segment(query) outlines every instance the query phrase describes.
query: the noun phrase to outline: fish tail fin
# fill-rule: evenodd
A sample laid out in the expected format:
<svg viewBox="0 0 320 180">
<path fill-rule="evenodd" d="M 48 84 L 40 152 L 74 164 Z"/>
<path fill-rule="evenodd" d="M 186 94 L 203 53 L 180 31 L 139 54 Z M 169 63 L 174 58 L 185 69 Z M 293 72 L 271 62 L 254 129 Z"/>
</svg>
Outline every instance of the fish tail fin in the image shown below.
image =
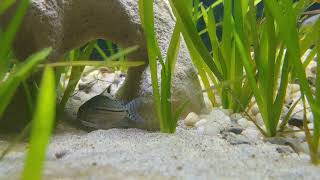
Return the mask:
<svg viewBox="0 0 320 180">
<path fill-rule="evenodd" d="M 135 122 L 144 122 L 144 118 L 140 115 L 139 110 L 142 106 L 143 102 L 143 98 L 137 98 L 129 102 L 126 106 L 127 112 L 128 112 L 127 114 L 129 115 L 127 115 L 129 119 Z"/>
</svg>

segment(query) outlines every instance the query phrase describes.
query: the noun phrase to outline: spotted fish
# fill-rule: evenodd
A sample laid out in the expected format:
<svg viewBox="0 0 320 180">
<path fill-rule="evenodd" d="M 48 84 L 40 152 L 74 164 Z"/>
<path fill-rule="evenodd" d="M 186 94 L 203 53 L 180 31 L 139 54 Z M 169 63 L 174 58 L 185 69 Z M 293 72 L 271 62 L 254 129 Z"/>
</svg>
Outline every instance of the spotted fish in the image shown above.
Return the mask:
<svg viewBox="0 0 320 180">
<path fill-rule="evenodd" d="M 83 125 L 90 128 L 99 129 L 122 128 L 134 128 L 155 129 L 151 126 L 158 126 L 149 124 L 153 122 L 151 116 L 155 116 L 151 111 L 150 113 L 150 107 L 145 106 L 150 106 L 144 98 L 137 98 L 127 103 L 115 99 L 109 95 L 97 95 L 86 102 L 80 107 L 78 112 L 77 117 Z M 148 113 L 143 112 L 145 111 L 149 111 Z"/>
</svg>

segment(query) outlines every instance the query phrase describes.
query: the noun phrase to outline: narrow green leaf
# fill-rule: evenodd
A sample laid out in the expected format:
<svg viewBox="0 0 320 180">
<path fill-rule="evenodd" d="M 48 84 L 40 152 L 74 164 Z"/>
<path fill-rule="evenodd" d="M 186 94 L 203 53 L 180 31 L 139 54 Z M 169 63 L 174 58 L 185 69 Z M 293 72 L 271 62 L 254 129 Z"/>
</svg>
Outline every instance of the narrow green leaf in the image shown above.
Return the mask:
<svg viewBox="0 0 320 180">
<path fill-rule="evenodd" d="M 13 41 L 20 25 L 27 10 L 29 4 L 29 0 L 21 0 L 19 6 L 18 6 L 15 14 L 6 28 L 1 34 L 0 43 L 0 78 L 1 80 L 7 71 L 10 64 L 9 59 L 6 58 L 6 57 L 10 51 Z"/>
<path fill-rule="evenodd" d="M 37 100 L 36 110 L 32 122 L 32 129 L 30 143 L 30 147 L 26 158 L 24 172 L 23 170 L 22 179 L 25 180 L 38 180 L 42 179 L 42 173 L 46 152 L 47 146 L 49 142 L 52 131 L 53 125 L 55 119 L 56 107 L 55 77 L 54 72 L 52 68 L 46 68 L 44 72 L 42 81 L 41 82 L 40 91 Z"/>
<path fill-rule="evenodd" d="M 5 82 L 0 82 L 0 97 L 1 101 L 0 106 L 0 118 L 9 103 L 20 83 L 29 77 L 29 76 L 38 64 L 45 60 L 48 55 L 50 54 L 51 50 L 50 48 L 41 51 L 33 55 L 26 59 L 25 63 L 20 64 L 17 68 L 15 72 L 11 73 L 7 80 L 3 81 Z"/>
</svg>

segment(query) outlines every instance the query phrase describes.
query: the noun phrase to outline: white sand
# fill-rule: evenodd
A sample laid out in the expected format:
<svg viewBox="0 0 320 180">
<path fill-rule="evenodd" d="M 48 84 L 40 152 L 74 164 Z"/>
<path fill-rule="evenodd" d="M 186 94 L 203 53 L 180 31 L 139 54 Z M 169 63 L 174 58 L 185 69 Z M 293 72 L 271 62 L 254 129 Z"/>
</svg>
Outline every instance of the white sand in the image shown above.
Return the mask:
<svg viewBox="0 0 320 180">
<path fill-rule="evenodd" d="M 275 145 L 261 141 L 249 144 L 232 145 L 220 135 L 212 137 L 212 136 L 199 135 L 195 129 L 188 129 L 180 125 L 177 129 L 176 133 L 171 135 L 159 133 L 153 133 L 135 129 L 119 130 L 121 129 L 101 130 L 95 131 L 88 133 L 76 130 L 65 132 L 61 131 L 54 136 L 50 145 L 47 155 L 47 160 L 45 172 L 45 179 L 292 179 L 319 179 L 320 175 L 320 168 L 312 166 L 309 161 L 309 157 L 305 154 L 299 155 L 295 153 L 278 153 L 276 149 L 280 145 Z M 18 179 L 22 166 L 24 155 L 21 147 L 10 153 L 0 164 L 0 179 Z M 222 117 L 215 117 L 218 119 L 224 118 Z M 2 141 L 0 147 L 4 145 Z M 221 116 L 221 113 L 216 114 Z"/>
</svg>

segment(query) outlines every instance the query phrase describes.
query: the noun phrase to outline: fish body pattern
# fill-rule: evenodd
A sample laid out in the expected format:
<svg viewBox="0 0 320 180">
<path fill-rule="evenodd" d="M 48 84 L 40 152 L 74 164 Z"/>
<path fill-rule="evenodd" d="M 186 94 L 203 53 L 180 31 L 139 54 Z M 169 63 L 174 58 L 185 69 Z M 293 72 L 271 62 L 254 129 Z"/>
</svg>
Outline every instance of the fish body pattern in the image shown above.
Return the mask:
<svg viewBox="0 0 320 180">
<path fill-rule="evenodd" d="M 98 95 L 92 98 L 83 104 L 79 109 L 77 116 L 78 120 L 80 120 L 81 124 L 87 127 L 95 129 L 100 129 L 123 128 L 135 128 L 148 129 L 153 130 L 159 126 L 155 120 L 155 115 L 153 109 L 153 105 L 152 101 L 147 98 L 140 97 L 133 100 L 127 103 L 123 101 L 117 100 L 108 94 L 106 95 Z"/>
</svg>

